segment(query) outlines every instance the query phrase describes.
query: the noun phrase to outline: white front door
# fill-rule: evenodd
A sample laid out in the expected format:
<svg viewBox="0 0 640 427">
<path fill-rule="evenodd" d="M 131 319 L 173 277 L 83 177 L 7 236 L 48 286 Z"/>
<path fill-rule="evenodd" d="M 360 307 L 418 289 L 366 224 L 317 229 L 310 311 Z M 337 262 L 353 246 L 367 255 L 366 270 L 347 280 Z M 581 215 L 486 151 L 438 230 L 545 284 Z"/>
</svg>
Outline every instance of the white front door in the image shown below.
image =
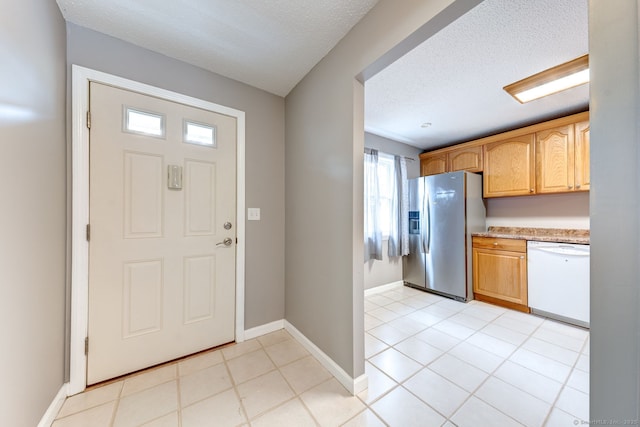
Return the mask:
<svg viewBox="0 0 640 427">
<path fill-rule="evenodd" d="M 90 83 L 90 187 L 89 302 L 87 384 L 92 384 L 229 342 L 234 341 L 236 233 L 236 118 L 97 83 Z"/>
</svg>

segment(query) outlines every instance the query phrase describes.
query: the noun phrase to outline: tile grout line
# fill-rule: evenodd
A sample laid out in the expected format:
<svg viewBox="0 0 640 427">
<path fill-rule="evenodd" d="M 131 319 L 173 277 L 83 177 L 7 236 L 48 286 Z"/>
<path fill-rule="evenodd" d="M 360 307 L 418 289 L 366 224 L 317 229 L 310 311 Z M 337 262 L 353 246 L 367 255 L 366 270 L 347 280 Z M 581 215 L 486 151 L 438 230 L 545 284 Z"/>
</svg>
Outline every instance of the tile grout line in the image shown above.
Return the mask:
<svg viewBox="0 0 640 427">
<path fill-rule="evenodd" d="M 494 369 L 490 372 L 487 372 L 475 366 L 474 366 L 450 353 L 451 349 L 452 350 L 461 344 L 466 342 L 471 345 L 467 340 L 477 333 L 479 333 L 488 326 L 503 315 L 503 313 L 490 322 L 486 324 L 481 328 L 475 331 L 465 339 L 455 345 L 445 352 L 440 357 L 446 354 L 457 359 L 462 362 L 468 364 L 473 367 L 487 373 L 487 377 L 475 387 L 473 391 L 467 393 L 468 395 L 460 405 L 453 411 L 451 416 L 445 416 L 446 420 L 452 423 L 455 423 L 450 419 L 473 397 L 486 404 L 505 416 L 521 424 L 517 419 L 510 415 L 505 413 L 477 396 L 476 393 L 489 379 L 494 377 L 493 373 L 500 368 L 519 347 L 516 347 L 507 357 L 503 357 L 490 352 L 487 352 L 503 359 L 501 363 Z M 466 392 L 467 390 L 454 383 L 447 378 L 441 376 L 439 373 L 435 372 L 439 376 L 461 388 Z M 492 336 L 492 338 L 504 341 L 498 338 Z M 479 347 L 481 350 L 488 351 Z"/>
<path fill-rule="evenodd" d="M 120 405 L 120 401 L 122 397 L 122 393 L 124 389 L 124 385 L 125 381 L 123 380 L 119 391 L 116 399 L 115 400 L 115 404 L 113 410 L 111 419 L 109 425 L 113 427 L 115 423 L 117 413 Z"/>
<path fill-rule="evenodd" d="M 178 427 L 182 427 L 182 404 L 181 381 L 181 374 L 180 367 L 179 363 L 176 363 L 176 376 L 177 398 L 177 407 Z"/>
<path fill-rule="evenodd" d="M 397 384 L 394 387 L 377 397 L 371 404 L 375 404 L 377 402 L 381 400 L 395 390 L 400 387 L 404 390 L 412 395 L 422 402 L 439 415 L 443 417 L 445 421 L 443 425 L 449 422 L 455 425 L 451 419 L 427 402 L 418 396 L 409 389 L 404 386 L 404 384 L 419 373 L 428 368 L 428 366 L 440 359 L 445 355 L 449 353 L 450 350 L 466 340 L 460 340 L 460 342 L 456 344 L 447 350 L 443 350 L 436 347 L 439 351 L 443 352 L 438 356 L 425 365 L 421 362 L 412 358 L 411 356 L 405 355 L 407 357 L 412 360 L 421 365 L 420 369 L 402 381 L 400 383 L 393 378 L 389 377 L 389 375 L 371 362 L 370 363 L 377 368 L 385 375 Z M 459 312 L 452 312 L 452 314 L 446 317 L 440 319 L 439 321 L 432 324 L 421 330 L 416 332 L 397 343 L 389 346 L 389 348 L 382 351 L 376 354 L 376 355 L 382 353 L 382 352 L 392 348 L 404 355 L 404 353 L 398 349 L 395 348 L 395 346 L 411 338 L 415 338 L 420 333 L 458 314 L 463 310 Z M 448 379 L 442 376 L 438 372 L 430 371 L 442 378 L 460 388 L 465 392 L 470 393 L 467 397 L 462 403 L 453 413 L 454 415 L 473 394 L 462 388 L 458 385 L 452 382 Z M 435 301 L 426 306 L 419 309 L 415 309 L 412 313 L 442 302 L 443 301 Z M 382 417 L 372 408 L 369 409 L 376 414 L 381 421 Z M 407 317 L 410 313 L 400 317 Z M 386 322 L 382 324 L 386 324 L 390 322 Z M 387 425 L 387 422 L 382 421 Z M 366 402 L 363 402 L 368 406 Z M 429 345 L 431 344 L 424 342 Z M 412 297 L 408 297 L 407 299 Z M 423 341 L 418 338 L 417 339 Z M 465 363 L 467 362 L 461 361 Z"/>
<path fill-rule="evenodd" d="M 500 413 L 516 421 L 513 417 L 505 413 L 494 407 L 487 402 L 474 395 L 490 378 L 495 378 L 501 381 L 499 378 L 494 376 L 495 372 L 508 361 L 510 361 L 510 357 L 512 356 L 527 343 L 539 329 L 543 328 L 546 319 L 545 319 L 537 325 L 532 331 L 525 335 L 525 339 L 520 342 L 517 346 L 510 342 L 494 336 L 490 335 L 493 339 L 497 339 L 504 342 L 515 346 L 513 350 L 505 357 L 498 355 L 502 360 L 500 364 L 490 372 L 488 374 L 487 378 L 476 387 L 473 392 L 472 391 L 457 409 L 453 412 L 452 416 L 456 414 L 463 405 L 473 396 L 474 396 L 484 403 L 489 405 Z M 570 387 L 567 383 L 571 375 L 575 369 L 580 357 L 583 353 L 585 346 L 587 345 L 588 339 L 585 339 L 585 342 L 582 344 L 581 351 L 576 353 L 578 353 L 578 356 L 574 362 L 572 366 L 567 365 L 561 362 L 557 362 L 562 364 L 571 368 L 567 377 L 563 383 L 561 383 L 556 380 L 557 383 L 561 385 L 560 391 L 552 404 L 532 395 L 525 390 L 522 390 L 521 388 L 506 382 L 509 385 L 515 388 L 549 406 L 549 410 L 543 422 L 547 422 L 550 415 L 554 408 L 556 408 L 555 404 L 557 401 L 564 387 Z M 474 345 L 468 342 L 469 338 L 485 329 L 491 325 L 499 326 L 509 330 L 513 332 L 523 333 L 520 331 L 515 331 L 509 328 L 493 323 L 496 321 L 509 312 L 510 311 L 504 311 L 499 315 L 495 317 L 490 321 L 486 323 L 482 328 L 473 331 L 473 333 L 450 348 L 435 359 L 430 362 L 426 365 L 423 365 L 422 369 L 415 373 L 404 381 L 397 385 L 403 387 L 403 384 L 418 373 L 424 369 L 429 368 L 427 367 L 445 355 L 443 354 L 449 354 L 450 351 L 465 342 L 472 345 Z M 427 329 L 431 328 L 445 320 L 449 319 L 453 322 L 457 324 L 468 328 L 469 327 L 452 319 L 456 314 L 464 313 L 465 309 L 458 311 L 451 315 L 440 320 L 424 329 L 423 331 Z M 402 340 L 398 343 L 391 345 L 387 348 L 395 348 L 396 345 L 406 340 L 416 336 L 418 334 L 422 332 L 419 331 Z M 394 390 L 397 386 L 379 396 L 371 403 L 374 403 L 381 399 L 393 390 Z M 552 345 L 557 346 L 562 349 L 566 349 L 565 348 L 554 343 L 543 340 L 541 340 L 547 343 Z M 534 373 L 540 374 L 535 371 L 533 371 L 528 367 L 516 364 Z M 405 388 L 407 390 L 419 399 L 430 407 L 432 406 L 425 402 L 409 390 Z M 369 357 L 376 357 L 375 356 L 387 350 L 386 349 L 374 354 Z M 467 362 L 456 357 L 455 355 L 451 354 L 451 356 L 467 364 Z M 551 330 L 549 331 L 553 333 L 562 334 L 562 332 Z M 422 308 L 425 308 L 438 303 L 433 303 Z M 414 309 L 414 313 L 416 311 L 423 310 L 422 309 Z M 450 422 L 452 422 L 448 417 L 444 417 Z M 400 317 L 405 317 L 412 313 L 407 314 Z M 379 339 L 379 338 L 371 334 L 374 338 Z M 383 323 L 384 325 L 392 321 L 390 321 Z M 412 360 L 416 360 L 409 356 L 408 356 Z M 451 382 L 451 381 L 443 377 L 447 381 Z M 534 351 L 533 351 L 535 354 L 540 354 Z M 472 314 L 468 314 L 466 315 L 473 316 Z M 365 359 L 369 362 L 369 358 Z M 443 415 L 442 414 L 436 410 L 439 414 Z M 484 319 L 478 319 L 485 321 Z M 400 351 L 397 348 L 396 351 Z M 441 376 L 436 372 L 437 375 Z M 385 294 L 380 294 L 383 296 Z M 408 297 L 404 299 L 411 298 Z M 386 344 L 388 343 L 382 341 Z M 570 350 L 569 348 L 565 350 Z M 386 374 L 383 370 L 382 372 Z M 394 321 L 398 319 L 396 318 Z M 546 377 L 545 375 L 542 376 Z"/>
<path fill-rule="evenodd" d="M 445 355 L 452 349 L 464 341 L 461 341 L 455 345 L 448 350 L 445 351 L 439 348 L 437 349 L 443 352 L 434 359 L 425 365 L 421 362 L 414 359 L 411 356 L 405 355 L 412 360 L 420 364 L 423 367 L 405 379 L 401 382 L 396 381 L 394 378 L 389 377 L 387 373 L 383 371 L 375 365 L 381 372 L 397 384 L 397 385 L 379 396 L 373 401 L 370 403 L 372 404 L 376 403 L 395 390 L 400 387 L 402 388 L 422 402 L 438 414 L 442 416 L 445 420 L 444 425 L 447 421 L 453 423 L 450 418 L 428 403 L 411 391 L 411 390 L 404 387 L 404 384 L 412 378 L 416 376 L 420 372 L 428 368 L 429 365 L 435 362 L 440 359 Z M 389 346 L 389 348 L 392 348 L 404 355 L 400 350 L 396 349 L 395 345 L 399 344 L 409 339 L 414 337 L 422 332 L 451 317 L 458 313 L 454 313 L 447 317 L 441 319 L 437 322 L 409 336 L 397 343 Z M 463 389 L 458 385 L 452 382 L 448 379 L 441 376 L 438 372 L 430 371 L 458 387 L 467 392 L 467 390 Z M 462 403 L 453 413 L 454 415 L 460 407 L 464 405 L 469 398 L 474 394 L 470 392 L 467 397 Z M 441 301 L 433 302 L 424 307 L 425 308 L 436 304 Z M 377 414 L 373 408 L 369 408 L 378 416 L 378 418 L 382 420 L 381 416 Z M 376 353 L 376 355 L 382 353 L 383 352 Z M 414 311 L 419 311 L 423 308 Z M 415 338 L 421 341 L 419 338 Z M 409 314 L 402 317 L 408 316 Z M 383 323 L 387 324 L 388 322 Z M 386 349 L 382 351 L 386 351 Z"/>
<path fill-rule="evenodd" d="M 242 355 L 229 359 L 225 356 L 223 352 L 221 352 L 222 358 L 230 380 L 232 387 L 231 387 L 239 403 L 246 422 L 250 424 L 248 414 L 245 407 L 243 400 L 240 395 L 237 385 L 236 380 L 233 376 L 230 368 L 228 364 L 229 361 L 243 356 L 252 352 L 243 353 Z M 255 339 L 260 345 L 260 349 L 262 349 L 262 343 Z"/>
<path fill-rule="evenodd" d="M 569 386 L 568 383 L 574 370 L 578 369 L 577 366 L 583 351 L 588 342 L 588 339 L 586 339 L 582 346 L 581 350 L 578 354 L 578 356 L 571 367 L 570 371 L 553 403 L 552 408 L 548 415 L 545 419 L 545 424 L 548 420 L 548 419 L 555 408 L 568 414 L 576 418 L 576 421 L 581 418 L 575 415 L 565 411 L 557 406 L 556 405 L 561 395 L 565 388 L 569 387 L 569 388 L 573 389 L 573 387 Z M 582 421 L 589 421 L 588 419 Z"/>
<path fill-rule="evenodd" d="M 317 426 L 320 426 L 320 424 L 311 411 L 300 397 L 302 393 L 298 394 L 281 370 L 282 367 L 292 364 L 310 355 L 310 353 L 300 358 L 291 361 L 281 366 L 277 364 L 266 350 L 267 347 L 258 339 L 265 353 L 283 379 L 294 395 L 293 397 L 256 415 L 253 419 L 254 420 L 272 411 L 285 405 L 286 404 L 295 400 L 299 400 L 305 409 Z M 273 343 L 269 346 L 272 346 L 291 339 L 296 340 L 291 337 L 277 343 Z M 251 419 L 247 418 L 248 422 L 251 423 Z M 322 382 L 317 385 L 323 384 L 325 382 Z"/>
<path fill-rule="evenodd" d="M 476 393 L 490 378 L 494 378 L 500 381 L 503 381 L 501 379 L 494 376 L 494 374 L 500 367 L 504 365 L 517 350 L 522 347 L 527 340 L 532 337 L 535 332 L 539 327 L 538 325 L 527 337 L 520 345 L 516 346 L 514 350 L 505 357 L 500 356 L 503 360 L 493 371 L 488 374 L 487 378 L 481 382 L 467 398 L 464 403 L 457 408 L 452 415 L 452 418 L 472 396 L 474 397 L 500 413 L 520 424 L 525 425 L 511 415 L 504 412 L 490 403 L 476 395 Z M 476 332 L 479 332 L 504 315 L 506 313 L 503 313 L 497 317 L 482 328 Z M 505 382 L 507 384 L 539 400 L 541 400 L 516 386 Z M 492 338 L 497 339 L 501 341 L 508 342 L 492 336 Z M 551 406 L 547 415 L 550 413 L 553 407 Z M 455 358 L 455 355 L 451 356 Z"/>
</svg>

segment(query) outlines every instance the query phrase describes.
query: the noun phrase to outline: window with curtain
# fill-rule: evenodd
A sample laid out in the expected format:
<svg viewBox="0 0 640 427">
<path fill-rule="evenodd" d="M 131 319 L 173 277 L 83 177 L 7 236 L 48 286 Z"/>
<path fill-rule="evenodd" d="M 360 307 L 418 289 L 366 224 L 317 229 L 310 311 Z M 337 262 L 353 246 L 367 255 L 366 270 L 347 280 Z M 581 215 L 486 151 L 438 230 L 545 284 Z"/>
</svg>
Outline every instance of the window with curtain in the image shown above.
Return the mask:
<svg viewBox="0 0 640 427">
<path fill-rule="evenodd" d="M 364 162 L 364 258 L 365 262 L 373 259 L 382 260 L 382 232 L 380 226 L 379 213 L 380 209 L 379 194 L 378 167 L 378 150 L 365 151 Z"/>
<path fill-rule="evenodd" d="M 388 240 L 388 256 L 400 256 L 408 254 L 408 199 L 406 169 L 406 163 L 404 157 L 380 153 L 376 150 L 367 150 L 365 154 L 364 177 L 364 231 L 365 261 L 374 259 L 381 260 L 383 240 Z"/>
</svg>

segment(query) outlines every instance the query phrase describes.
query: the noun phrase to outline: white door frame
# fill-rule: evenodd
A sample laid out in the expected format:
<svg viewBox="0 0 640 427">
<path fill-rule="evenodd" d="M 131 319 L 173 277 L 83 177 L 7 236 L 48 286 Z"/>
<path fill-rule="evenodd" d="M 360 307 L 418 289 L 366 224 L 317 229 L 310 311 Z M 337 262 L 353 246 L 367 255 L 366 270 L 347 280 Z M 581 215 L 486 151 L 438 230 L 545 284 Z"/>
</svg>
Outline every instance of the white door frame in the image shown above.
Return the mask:
<svg viewBox="0 0 640 427">
<path fill-rule="evenodd" d="M 86 125 L 86 113 L 89 109 L 89 82 L 93 81 L 200 108 L 236 118 L 237 122 L 237 216 L 236 275 L 235 342 L 244 342 L 245 230 L 245 112 L 123 78 L 72 64 L 72 221 L 71 310 L 70 356 L 70 379 L 67 394 L 72 395 L 83 391 L 86 387 L 87 358 L 85 354 L 85 340 L 88 330 L 89 243 L 86 239 L 86 226 L 89 222 L 89 131 Z"/>
</svg>

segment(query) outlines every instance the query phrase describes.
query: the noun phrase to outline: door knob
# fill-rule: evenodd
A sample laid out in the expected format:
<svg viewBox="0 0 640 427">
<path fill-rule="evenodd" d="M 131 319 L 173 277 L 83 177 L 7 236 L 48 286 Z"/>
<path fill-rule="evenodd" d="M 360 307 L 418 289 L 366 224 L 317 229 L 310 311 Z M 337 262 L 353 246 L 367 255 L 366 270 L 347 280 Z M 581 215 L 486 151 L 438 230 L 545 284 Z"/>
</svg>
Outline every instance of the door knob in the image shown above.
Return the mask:
<svg viewBox="0 0 640 427">
<path fill-rule="evenodd" d="M 228 237 L 223 240 L 223 241 L 216 244 L 216 247 L 221 246 L 225 246 L 227 247 L 231 245 L 233 241 L 231 238 Z"/>
</svg>

